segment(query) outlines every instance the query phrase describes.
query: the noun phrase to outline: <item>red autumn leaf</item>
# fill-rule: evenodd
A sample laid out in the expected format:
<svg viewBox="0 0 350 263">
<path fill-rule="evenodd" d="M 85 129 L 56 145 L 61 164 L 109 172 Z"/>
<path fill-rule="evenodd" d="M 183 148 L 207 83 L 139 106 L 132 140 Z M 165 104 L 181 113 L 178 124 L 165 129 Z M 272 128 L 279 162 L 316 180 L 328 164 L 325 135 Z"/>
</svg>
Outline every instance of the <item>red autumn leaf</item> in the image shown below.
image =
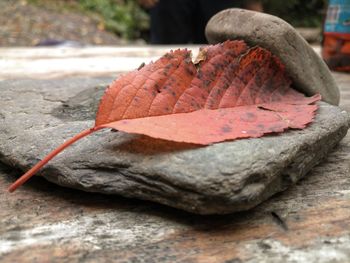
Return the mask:
<svg viewBox="0 0 350 263">
<path fill-rule="evenodd" d="M 127 74 L 114 81 L 106 91 L 101 100 L 94 127 L 80 133 L 57 148 L 10 186 L 9 190 L 13 191 L 37 172 L 40 168 L 61 151 L 74 142 L 102 128 L 111 128 L 132 133 L 144 134 L 152 137 L 175 141 L 206 145 L 211 143 L 240 138 L 260 137 L 267 133 L 281 132 L 288 128 L 303 128 L 312 121 L 318 106 L 312 104 L 321 99 L 319 94 L 309 98 L 291 88 L 291 81 L 286 75 L 284 67 L 279 60 L 268 51 L 259 47 L 250 48 L 242 41 L 227 41 L 223 43 L 206 47 L 200 50 L 200 58 L 196 64 L 192 62 L 190 50 L 182 50 L 171 51 L 155 62 Z"/>
<path fill-rule="evenodd" d="M 104 126 L 111 127 L 123 131 L 131 133 L 146 134 L 152 137 L 174 141 L 201 144 L 205 145 L 217 142 L 239 138 L 260 137 L 266 133 L 281 132 L 288 128 L 304 128 L 312 119 L 317 106 L 315 105 L 298 105 L 279 103 L 273 103 L 269 104 L 262 104 L 259 109 L 254 105 L 231 108 L 226 108 L 215 110 L 209 110 L 205 109 L 187 113 L 140 118 L 136 119 L 119 121 Z M 318 100 L 317 95 L 309 100 L 313 102 Z"/>
<path fill-rule="evenodd" d="M 131 133 L 145 134 L 152 137 L 181 142 L 201 144 L 205 145 L 226 140 L 251 137 L 260 137 L 267 133 L 280 132 L 288 128 L 303 128 L 313 119 L 314 113 L 317 109 L 317 105 L 307 105 L 320 100 L 319 94 L 309 98 L 291 88 L 291 81 L 286 75 L 283 65 L 269 51 L 258 47 L 249 49 L 243 41 L 229 41 L 202 49 L 198 72 L 190 57 L 190 52 L 186 50 L 179 50 L 169 53 L 155 63 L 144 67 L 139 71 L 135 71 L 115 81 L 106 92 L 101 102 L 96 119 L 96 126 L 108 127 Z"/>
</svg>

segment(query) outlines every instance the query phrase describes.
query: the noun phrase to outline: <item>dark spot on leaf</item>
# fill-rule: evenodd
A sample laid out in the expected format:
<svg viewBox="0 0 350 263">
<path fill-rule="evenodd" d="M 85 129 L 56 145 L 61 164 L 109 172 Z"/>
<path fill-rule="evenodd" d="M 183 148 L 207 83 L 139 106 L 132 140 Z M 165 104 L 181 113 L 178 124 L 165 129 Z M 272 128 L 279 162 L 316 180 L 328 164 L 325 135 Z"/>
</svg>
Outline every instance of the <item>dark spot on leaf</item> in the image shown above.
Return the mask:
<svg viewBox="0 0 350 263">
<path fill-rule="evenodd" d="M 210 80 L 205 80 L 204 83 L 204 87 L 206 87 L 210 86 L 211 82 Z"/>
<path fill-rule="evenodd" d="M 165 66 L 164 70 L 168 72 L 172 67 L 172 64 L 169 64 Z"/>
<path fill-rule="evenodd" d="M 191 76 L 192 76 L 196 73 L 191 69 L 192 68 L 186 67 L 185 68 L 186 73 L 190 75 Z"/>
<path fill-rule="evenodd" d="M 137 70 L 140 70 L 146 65 L 145 62 L 142 62 L 138 68 Z"/>
<path fill-rule="evenodd" d="M 155 88 L 156 92 L 158 93 L 162 92 L 161 91 L 158 85 L 156 85 Z"/>
<path fill-rule="evenodd" d="M 232 131 L 232 128 L 230 126 L 226 125 L 222 127 L 221 130 L 223 133 L 228 133 Z"/>
<path fill-rule="evenodd" d="M 282 124 L 281 125 L 277 124 L 275 124 L 270 127 L 269 128 L 270 130 L 275 132 L 278 131 L 285 129 L 284 128 Z"/>
<path fill-rule="evenodd" d="M 211 79 L 215 79 L 216 75 L 217 75 L 216 72 L 212 71 L 209 73 L 209 75 Z"/>
<path fill-rule="evenodd" d="M 170 59 L 174 58 L 173 54 L 169 53 L 168 53 L 164 55 L 164 57 Z"/>
<path fill-rule="evenodd" d="M 257 118 L 257 117 L 254 113 L 250 112 L 247 112 L 243 114 L 240 118 L 242 121 L 249 122 L 254 122 Z"/>
<path fill-rule="evenodd" d="M 248 129 L 247 134 L 251 135 L 255 135 L 259 133 L 255 130 L 249 130 Z"/>
</svg>

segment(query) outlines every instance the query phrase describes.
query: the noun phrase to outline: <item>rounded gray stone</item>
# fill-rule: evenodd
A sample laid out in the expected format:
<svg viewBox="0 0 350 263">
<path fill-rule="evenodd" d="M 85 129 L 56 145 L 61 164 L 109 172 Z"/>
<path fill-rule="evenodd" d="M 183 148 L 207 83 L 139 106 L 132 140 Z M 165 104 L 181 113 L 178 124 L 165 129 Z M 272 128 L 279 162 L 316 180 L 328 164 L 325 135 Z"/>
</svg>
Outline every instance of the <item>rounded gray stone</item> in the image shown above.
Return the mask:
<svg viewBox="0 0 350 263">
<path fill-rule="evenodd" d="M 267 49 L 280 58 L 285 65 L 288 73 L 295 84 L 295 88 L 309 96 L 317 93 L 321 94 L 324 101 L 334 105 L 338 105 L 340 97 L 339 90 L 336 83 L 327 66 L 321 58 L 295 29 L 289 24 L 278 17 L 258 12 L 240 9 L 228 9 L 220 12 L 211 18 L 206 27 L 206 37 L 210 43 L 215 43 L 222 42 L 229 39 L 237 39 L 246 41 L 251 46 L 257 45 Z"/>
<path fill-rule="evenodd" d="M 40 172 L 46 179 L 57 184 L 90 192 L 121 195 L 127 197 L 149 200 L 199 214 L 222 214 L 250 209 L 276 193 L 284 190 L 304 176 L 330 152 L 333 148 L 345 135 L 349 127 L 349 116 L 338 107 L 321 102 L 315 121 L 304 130 L 290 130 L 281 134 L 266 136 L 261 138 L 230 141 L 203 147 L 154 139 L 147 137 L 105 130 L 87 137 L 68 148 L 48 163 Z M 0 151 L 0 162 L 26 170 L 33 166 L 49 152 L 66 140 L 79 132 L 92 126 L 94 122 L 92 114 L 85 114 L 96 108 L 97 98 L 101 96 L 104 85 L 100 83 L 110 83 L 113 79 L 86 79 L 73 78 L 62 80 L 10 80 L 0 82 Z"/>
</svg>

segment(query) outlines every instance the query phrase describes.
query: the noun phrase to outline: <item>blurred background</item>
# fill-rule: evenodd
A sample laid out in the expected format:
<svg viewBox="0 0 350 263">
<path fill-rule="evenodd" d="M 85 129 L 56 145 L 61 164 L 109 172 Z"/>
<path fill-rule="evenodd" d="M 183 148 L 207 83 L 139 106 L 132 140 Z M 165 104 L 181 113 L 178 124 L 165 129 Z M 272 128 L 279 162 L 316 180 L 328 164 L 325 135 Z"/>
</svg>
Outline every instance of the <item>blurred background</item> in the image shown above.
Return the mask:
<svg viewBox="0 0 350 263">
<path fill-rule="evenodd" d="M 0 46 L 11 46 L 64 45 L 68 46 L 93 45 L 123 45 L 127 44 L 142 45 L 150 42 L 150 5 L 149 1 L 131 0 L 0 0 Z M 327 6 L 327 0 L 261 0 L 264 12 L 276 15 L 284 19 L 296 27 L 311 42 L 319 42 L 321 38 L 321 29 Z"/>
</svg>

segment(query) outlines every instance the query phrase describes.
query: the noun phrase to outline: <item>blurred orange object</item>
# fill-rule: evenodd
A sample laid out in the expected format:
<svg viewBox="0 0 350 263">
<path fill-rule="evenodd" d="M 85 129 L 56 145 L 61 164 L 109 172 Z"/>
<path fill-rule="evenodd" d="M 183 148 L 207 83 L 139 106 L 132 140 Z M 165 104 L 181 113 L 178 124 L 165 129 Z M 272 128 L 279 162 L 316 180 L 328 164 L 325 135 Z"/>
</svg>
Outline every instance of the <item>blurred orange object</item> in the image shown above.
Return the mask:
<svg viewBox="0 0 350 263">
<path fill-rule="evenodd" d="M 322 49 L 322 55 L 329 68 L 333 70 L 350 72 L 350 0 L 330 0 L 327 12 L 327 16 L 325 21 L 323 38 Z"/>
</svg>

